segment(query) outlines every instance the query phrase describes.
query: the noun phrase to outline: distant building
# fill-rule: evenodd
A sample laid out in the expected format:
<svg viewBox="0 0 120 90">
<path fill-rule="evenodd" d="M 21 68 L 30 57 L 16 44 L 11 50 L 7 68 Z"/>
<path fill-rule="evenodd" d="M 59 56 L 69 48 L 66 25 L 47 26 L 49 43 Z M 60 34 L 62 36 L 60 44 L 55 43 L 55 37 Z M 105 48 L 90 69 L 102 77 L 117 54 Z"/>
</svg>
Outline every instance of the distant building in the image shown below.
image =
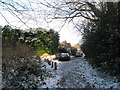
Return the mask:
<svg viewBox="0 0 120 90">
<path fill-rule="evenodd" d="M 66 46 L 64 47 L 70 48 L 71 46 L 71 44 L 69 42 L 68 44 L 66 40 L 61 43 L 59 44 L 62 46 Z"/>
</svg>

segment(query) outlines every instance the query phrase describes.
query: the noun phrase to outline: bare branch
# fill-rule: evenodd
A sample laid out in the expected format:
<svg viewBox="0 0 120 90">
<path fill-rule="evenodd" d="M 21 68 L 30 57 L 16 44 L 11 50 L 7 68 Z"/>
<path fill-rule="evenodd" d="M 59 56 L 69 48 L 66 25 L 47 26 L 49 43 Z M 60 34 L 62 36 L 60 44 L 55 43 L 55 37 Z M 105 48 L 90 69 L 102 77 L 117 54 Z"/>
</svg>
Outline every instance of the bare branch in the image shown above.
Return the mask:
<svg viewBox="0 0 120 90">
<path fill-rule="evenodd" d="M 95 5 L 90 4 L 92 3 L 86 2 L 87 4 L 91 9 L 98 18 L 101 18 L 102 16 L 102 12 L 98 9 L 95 7 Z"/>
</svg>

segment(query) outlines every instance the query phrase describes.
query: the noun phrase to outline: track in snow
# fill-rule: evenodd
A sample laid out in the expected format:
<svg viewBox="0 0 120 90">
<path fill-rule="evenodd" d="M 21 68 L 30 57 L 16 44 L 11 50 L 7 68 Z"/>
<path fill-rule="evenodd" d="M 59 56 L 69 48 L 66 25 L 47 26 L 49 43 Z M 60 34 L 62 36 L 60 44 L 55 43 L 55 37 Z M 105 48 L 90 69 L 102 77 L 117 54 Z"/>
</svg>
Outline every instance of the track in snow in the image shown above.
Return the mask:
<svg viewBox="0 0 120 90">
<path fill-rule="evenodd" d="M 120 88 L 120 83 L 117 83 L 117 81 L 115 77 L 111 77 L 111 76 L 104 75 L 100 72 L 93 68 L 91 66 L 86 60 L 81 57 L 72 57 L 70 61 L 58 61 L 57 63 L 57 67 L 58 69 L 56 71 L 52 69 L 53 70 L 49 72 L 52 72 L 55 77 L 51 78 L 51 79 L 46 81 L 46 85 L 43 87 L 54 88 Z M 50 68 L 49 70 L 51 70 Z"/>
</svg>

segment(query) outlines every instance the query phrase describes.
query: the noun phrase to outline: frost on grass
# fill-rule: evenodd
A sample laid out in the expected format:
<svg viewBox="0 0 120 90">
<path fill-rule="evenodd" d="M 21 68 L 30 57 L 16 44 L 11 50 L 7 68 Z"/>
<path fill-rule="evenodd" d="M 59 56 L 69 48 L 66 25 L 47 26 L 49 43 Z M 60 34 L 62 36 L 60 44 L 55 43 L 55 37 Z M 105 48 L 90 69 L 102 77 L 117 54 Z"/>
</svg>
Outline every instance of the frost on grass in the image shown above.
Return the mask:
<svg viewBox="0 0 120 90">
<path fill-rule="evenodd" d="M 48 74 L 44 81 L 46 83 L 38 88 L 59 88 L 59 86 L 57 84 L 60 79 L 60 76 L 56 73 L 58 72 L 54 70 L 56 69 L 52 68 L 51 67 L 48 63 L 44 62 L 43 63 L 43 64 L 46 68 L 46 72 L 50 73 L 49 74 L 49 76 Z"/>
<path fill-rule="evenodd" d="M 74 59 L 68 62 L 63 62 L 59 63 L 57 73 L 61 78 L 58 82 L 59 86 L 62 88 L 120 88 L 120 84 L 117 79 L 116 77 L 110 76 L 104 73 L 104 74 L 95 68 L 92 67 L 85 59 L 81 58 L 77 58 L 75 59 Z"/>
<path fill-rule="evenodd" d="M 117 79 L 116 77 L 110 76 L 104 73 L 104 74 L 99 71 L 95 68 L 92 67 L 85 59 L 81 58 L 76 58 L 70 61 L 62 62 L 57 61 L 57 70 L 53 70 L 55 69 L 53 68 L 45 62 L 38 60 L 34 59 L 30 59 L 29 63 L 28 60 L 29 59 L 23 59 L 25 58 L 21 59 L 20 58 L 21 64 L 16 67 L 12 68 L 14 67 L 9 68 L 7 67 L 8 66 L 4 67 L 5 72 L 3 72 L 3 86 L 6 88 L 27 88 L 25 89 L 32 88 L 120 88 L 120 84 Z"/>
<path fill-rule="evenodd" d="M 17 59 L 17 58 L 13 60 L 9 60 L 9 62 L 5 62 L 8 60 L 3 60 L 3 88 L 17 88 L 21 89 L 26 88 L 24 89 L 33 88 L 37 88 L 42 85 L 45 84 L 44 80 L 49 74 L 45 71 L 45 67 L 43 65 L 41 61 L 34 58 L 21 58 Z"/>
</svg>

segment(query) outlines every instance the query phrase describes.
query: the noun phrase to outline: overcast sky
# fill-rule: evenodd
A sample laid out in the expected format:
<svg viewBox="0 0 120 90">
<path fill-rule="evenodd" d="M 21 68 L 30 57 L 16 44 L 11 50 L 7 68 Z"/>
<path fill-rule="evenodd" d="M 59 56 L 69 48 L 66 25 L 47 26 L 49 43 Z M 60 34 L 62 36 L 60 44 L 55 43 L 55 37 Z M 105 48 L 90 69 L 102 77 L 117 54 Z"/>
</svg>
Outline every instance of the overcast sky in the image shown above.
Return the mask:
<svg viewBox="0 0 120 90">
<path fill-rule="evenodd" d="M 32 28 L 42 27 L 43 28 L 49 29 L 51 28 L 57 31 L 59 31 L 60 37 L 60 42 L 64 41 L 65 40 L 70 43 L 73 44 L 74 44 L 78 43 L 81 39 L 81 35 L 76 32 L 76 29 L 75 29 L 73 24 L 71 23 L 66 22 L 66 23 L 63 27 L 64 21 L 62 20 L 54 20 L 51 22 L 50 22 L 51 20 L 49 19 L 46 20 L 45 17 L 47 17 L 49 13 L 47 13 L 47 9 L 43 6 L 40 6 L 40 4 L 34 4 L 33 5 L 32 0 L 13 0 L 14 1 L 15 1 L 25 6 L 27 7 L 25 8 L 30 8 L 30 10 L 34 10 L 34 12 L 28 11 L 24 11 L 21 16 L 21 13 L 18 13 L 14 12 L 14 14 L 10 12 L 6 11 L 5 7 L 6 8 L 9 8 L 5 6 L 4 5 L 4 10 L 2 6 L 0 6 L 0 21 L 1 19 L 0 25 L 3 26 L 8 24 L 16 27 L 17 28 L 25 29 Z M 11 3 L 10 1 L 13 1 L 11 0 L 3 0 L 3 1 Z M 18 15 L 19 17 L 19 18 L 15 16 Z M 19 10 L 23 8 L 18 8 Z M 50 14 L 52 12 L 51 10 Z M 11 6 L 10 8 L 12 9 Z M 39 1 L 37 0 L 35 0 L 37 1 Z M 39 0 L 40 1 L 42 0 Z M 24 24 L 25 23 L 27 24 Z"/>
</svg>

